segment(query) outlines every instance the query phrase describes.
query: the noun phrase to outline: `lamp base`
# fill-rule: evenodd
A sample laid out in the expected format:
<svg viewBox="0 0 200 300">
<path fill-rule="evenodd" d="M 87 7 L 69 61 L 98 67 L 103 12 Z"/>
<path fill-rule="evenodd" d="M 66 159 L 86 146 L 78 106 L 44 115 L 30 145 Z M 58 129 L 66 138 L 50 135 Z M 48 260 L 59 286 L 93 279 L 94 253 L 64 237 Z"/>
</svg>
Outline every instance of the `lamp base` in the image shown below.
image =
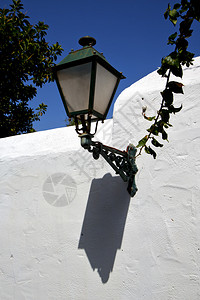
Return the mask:
<svg viewBox="0 0 200 300">
<path fill-rule="evenodd" d="M 93 137 L 93 135 L 86 133 L 84 133 L 78 136 L 81 138 L 81 145 L 84 149 L 88 149 L 89 151 L 89 149 L 92 144 L 92 140 L 91 140 Z"/>
</svg>

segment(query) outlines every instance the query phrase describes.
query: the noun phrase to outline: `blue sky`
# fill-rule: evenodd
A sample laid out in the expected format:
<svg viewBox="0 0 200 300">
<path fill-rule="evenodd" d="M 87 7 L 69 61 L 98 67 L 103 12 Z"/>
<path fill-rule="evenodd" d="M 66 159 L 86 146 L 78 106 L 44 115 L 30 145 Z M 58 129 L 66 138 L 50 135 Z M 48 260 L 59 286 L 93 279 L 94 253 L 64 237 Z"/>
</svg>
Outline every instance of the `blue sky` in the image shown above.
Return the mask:
<svg viewBox="0 0 200 300">
<path fill-rule="evenodd" d="M 79 38 L 86 35 L 92 36 L 96 39 L 97 43 L 95 47 L 99 52 L 103 52 L 108 62 L 127 77 L 121 81 L 114 100 L 115 101 L 118 95 L 126 88 L 147 74 L 157 69 L 160 65 L 161 58 L 172 52 L 174 47 L 167 45 L 168 36 L 176 31 L 170 21 L 164 19 L 163 15 L 169 2 L 172 5 L 180 1 L 158 0 L 107 0 L 95 1 L 87 0 L 83 1 L 79 0 L 74 1 L 62 0 L 23 0 L 24 9 L 30 17 L 30 21 L 33 25 L 39 21 L 43 21 L 50 26 L 46 39 L 51 44 L 58 41 L 62 46 L 64 50 L 62 55 L 57 62 L 66 57 L 72 48 L 75 50 L 81 47 L 78 43 Z M 37 97 L 31 101 L 31 107 L 37 107 L 39 103 L 43 102 L 49 106 L 45 116 L 42 117 L 40 122 L 35 122 L 34 127 L 37 131 L 51 129 L 65 126 L 65 122 L 66 114 L 55 83 L 51 83 L 38 90 Z M 194 31 L 193 35 L 189 40 L 190 45 L 189 50 L 199 57 L 200 53 L 200 25 L 196 21 L 193 27 Z M 6 8 L 11 4 L 11 0 L 0 0 L 0 4 L 1 8 Z M 112 118 L 113 104 L 107 117 Z"/>
</svg>

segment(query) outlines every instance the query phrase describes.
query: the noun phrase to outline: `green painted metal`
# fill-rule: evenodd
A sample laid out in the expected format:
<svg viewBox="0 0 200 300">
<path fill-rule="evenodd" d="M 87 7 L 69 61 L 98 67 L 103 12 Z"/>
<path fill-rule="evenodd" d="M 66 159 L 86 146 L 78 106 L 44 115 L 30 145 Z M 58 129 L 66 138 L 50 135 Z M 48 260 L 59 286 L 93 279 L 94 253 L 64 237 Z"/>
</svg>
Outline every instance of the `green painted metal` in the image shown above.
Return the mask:
<svg viewBox="0 0 200 300">
<path fill-rule="evenodd" d="M 104 56 L 92 47 L 91 46 L 87 46 L 75 51 L 71 51 L 61 62 L 56 65 L 59 66 L 64 65 L 66 64 L 77 61 L 84 59 L 94 57 L 92 56 L 97 56 L 104 60 L 108 63 Z"/>
<path fill-rule="evenodd" d="M 126 78 L 108 63 L 103 54 L 99 52 L 91 46 L 97 42 L 92 38 L 87 36 L 80 39 L 82 45 L 89 44 L 80 49 L 76 51 L 72 51 L 59 63 L 53 68 L 53 73 L 63 102 L 67 115 L 70 117 L 76 116 L 82 114 L 95 115 L 99 120 L 103 120 L 106 118 L 108 111 L 110 107 L 120 80 L 121 79 Z M 89 105 L 87 110 L 74 112 L 69 112 L 66 101 L 61 88 L 57 75 L 57 71 L 83 64 L 92 62 L 91 79 L 90 84 L 89 99 Z M 117 82 L 110 99 L 105 113 L 103 114 L 99 113 L 94 110 L 94 95 L 95 91 L 96 73 L 97 63 L 98 63 L 118 78 Z M 76 99 L 73 100 L 76 101 Z"/>
<path fill-rule="evenodd" d="M 96 43 L 96 39 L 90 36 L 85 36 L 79 39 L 79 44 L 84 47 L 87 46 L 94 46 Z"/>
<path fill-rule="evenodd" d="M 87 36 L 80 39 L 79 42 L 83 47 L 82 49 L 75 51 L 71 51 L 68 56 L 63 59 L 60 63 L 53 68 L 54 75 L 64 106 L 69 117 L 74 117 L 76 126 L 77 133 L 80 134 L 82 147 L 93 153 L 94 159 L 98 159 L 101 154 L 104 158 L 121 178 L 126 182 L 128 182 L 128 186 L 127 190 L 132 197 L 134 196 L 137 190 L 135 182 L 135 175 L 138 170 L 135 163 L 136 149 L 132 144 L 127 147 L 127 151 L 123 151 L 104 145 L 101 143 L 92 141 L 93 136 L 90 131 L 92 121 L 97 121 L 96 125 L 95 134 L 97 129 L 98 120 L 103 120 L 105 119 L 113 99 L 120 80 L 121 79 L 126 78 L 108 63 L 104 56 L 92 47 L 96 43 L 96 39 Z M 89 104 L 87 109 L 73 112 L 69 112 L 57 75 L 57 71 L 83 64 L 92 62 L 89 97 Z M 118 78 L 106 110 L 104 114 L 102 114 L 94 110 L 94 100 L 96 77 L 97 63 L 98 63 Z M 79 121 L 82 127 L 79 128 Z"/>
<path fill-rule="evenodd" d="M 133 197 L 137 193 L 137 189 L 135 181 L 135 176 L 138 171 L 135 161 L 135 158 L 137 150 L 131 143 L 128 147 L 126 151 L 121 151 L 117 149 L 104 145 L 99 142 L 92 141 L 93 135 L 88 133 L 80 134 L 81 142 L 81 146 L 93 154 L 93 158 L 97 160 L 101 154 L 103 157 L 115 171 L 116 173 L 120 175 L 124 182 L 128 182 L 127 192 Z"/>
<path fill-rule="evenodd" d="M 96 61 L 93 61 L 92 64 L 91 77 L 90 84 L 90 88 L 89 103 L 89 111 L 93 112 L 94 100 L 95 89 L 96 77 L 96 73 L 97 65 Z"/>
<path fill-rule="evenodd" d="M 127 152 L 129 164 L 131 165 L 131 167 L 130 171 L 128 175 L 128 187 L 127 189 L 129 193 L 132 197 L 136 194 L 137 190 L 138 190 L 135 181 L 135 176 L 138 171 L 138 169 L 135 161 L 136 159 L 137 148 L 134 145 L 130 144 L 129 145 L 127 148 Z"/>
</svg>

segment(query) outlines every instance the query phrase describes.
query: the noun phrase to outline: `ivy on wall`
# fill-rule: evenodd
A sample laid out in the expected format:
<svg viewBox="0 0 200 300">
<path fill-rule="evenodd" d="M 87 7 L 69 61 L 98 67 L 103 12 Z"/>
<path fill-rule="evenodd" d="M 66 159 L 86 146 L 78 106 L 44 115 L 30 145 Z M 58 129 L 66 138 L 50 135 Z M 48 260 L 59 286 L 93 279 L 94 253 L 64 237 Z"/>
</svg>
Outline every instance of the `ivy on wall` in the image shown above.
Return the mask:
<svg viewBox="0 0 200 300">
<path fill-rule="evenodd" d="M 182 104 L 179 108 L 174 106 L 174 94 L 183 94 L 183 84 L 177 81 L 170 81 L 170 75 L 172 74 L 178 77 L 182 78 L 183 72 L 182 66 L 186 65 L 188 68 L 192 63 L 194 54 L 188 51 L 187 52 L 188 44 L 188 38 L 191 37 L 193 31 L 191 28 L 194 20 L 200 22 L 200 0 L 181 0 L 181 3 L 176 3 L 173 8 L 169 5 L 164 15 L 165 19 L 169 19 L 173 24 L 175 26 L 179 25 L 178 31 L 169 36 L 168 40 L 168 44 L 174 46 L 174 51 L 164 58 L 162 58 L 161 65 L 157 72 L 161 76 L 166 78 L 166 83 L 165 88 L 161 93 L 162 101 L 156 116 L 147 117 L 144 109 L 143 111 L 143 115 L 145 119 L 153 123 L 147 130 L 148 134 L 143 137 L 139 142 L 137 146 L 139 149 L 137 156 L 141 155 L 143 148 L 146 153 L 151 155 L 156 159 L 156 147 L 164 147 L 157 139 L 158 136 L 164 140 L 168 140 L 167 129 L 172 126 L 170 123 L 170 115 L 178 113 L 182 108 Z"/>
</svg>

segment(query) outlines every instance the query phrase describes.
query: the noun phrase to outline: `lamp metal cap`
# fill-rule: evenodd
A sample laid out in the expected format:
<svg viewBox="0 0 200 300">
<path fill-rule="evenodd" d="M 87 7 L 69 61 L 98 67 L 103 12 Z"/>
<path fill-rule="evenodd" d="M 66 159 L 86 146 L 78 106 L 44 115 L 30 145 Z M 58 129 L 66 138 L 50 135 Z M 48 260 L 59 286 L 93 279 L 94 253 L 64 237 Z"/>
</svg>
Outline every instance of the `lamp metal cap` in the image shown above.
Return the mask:
<svg viewBox="0 0 200 300">
<path fill-rule="evenodd" d="M 84 47 L 87 46 L 94 46 L 96 43 L 96 39 L 92 37 L 89 36 L 85 36 L 79 39 L 79 44 Z"/>
</svg>

